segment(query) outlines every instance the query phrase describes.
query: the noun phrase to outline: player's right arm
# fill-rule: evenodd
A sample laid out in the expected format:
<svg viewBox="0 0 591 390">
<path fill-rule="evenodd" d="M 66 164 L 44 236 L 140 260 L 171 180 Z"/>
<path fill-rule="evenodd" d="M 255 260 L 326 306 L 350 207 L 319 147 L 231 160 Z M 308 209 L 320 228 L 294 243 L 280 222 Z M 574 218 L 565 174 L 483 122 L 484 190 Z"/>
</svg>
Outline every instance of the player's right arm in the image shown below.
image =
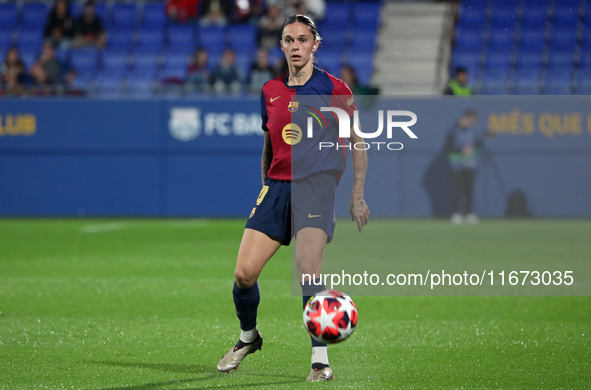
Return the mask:
<svg viewBox="0 0 591 390">
<path fill-rule="evenodd" d="M 268 177 L 268 171 L 270 167 L 271 163 L 273 159 L 273 153 L 271 141 L 269 132 L 265 130 L 264 135 L 264 144 L 261 162 L 262 170 L 262 181 L 265 186 L 265 182 Z"/>
</svg>

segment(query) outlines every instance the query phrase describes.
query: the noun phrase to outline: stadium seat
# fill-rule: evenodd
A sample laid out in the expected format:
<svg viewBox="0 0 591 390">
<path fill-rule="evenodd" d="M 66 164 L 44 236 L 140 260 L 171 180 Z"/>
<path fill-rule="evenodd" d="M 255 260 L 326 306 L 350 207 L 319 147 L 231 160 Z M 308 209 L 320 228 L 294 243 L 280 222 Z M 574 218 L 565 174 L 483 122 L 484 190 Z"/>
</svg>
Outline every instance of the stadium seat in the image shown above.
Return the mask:
<svg viewBox="0 0 591 390">
<path fill-rule="evenodd" d="M 112 72 L 108 72 L 102 71 L 96 78 L 96 88 L 94 92 L 97 97 L 119 97 L 121 93 L 121 88 L 124 82 L 123 73 Z"/>
<path fill-rule="evenodd" d="M 570 88 L 572 78 L 571 71 L 572 68 L 565 68 L 561 70 L 550 70 L 545 72 L 544 77 L 544 83 L 545 87 L 549 87 L 562 86 L 566 85 Z"/>
<path fill-rule="evenodd" d="M 17 41 L 17 47 L 21 53 L 27 51 L 33 51 L 39 53 L 44 40 L 42 32 L 38 29 L 28 30 L 22 28 L 18 30 Z"/>
<path fill-rule="evenodd" d="M 572 94 L 572 89 L 570 86 L 566 85 L 556 85 L 552 86 L 544 87 L 543 94 L 548 95 L 568 95 Z"/>
<path fill-rule="evenodd" d="M 542 56 L 540 52 L 535 52 L 531 53 L 525 52 L 518 52 L 517 55 L 515 65 L 516 69 L 526 70 L 527 69 L 540 70 L 543 64 L 542 60 Z"/>
<path fill-rule="evenodd" d="M 230 47 L 237 53 L 251 53 L 255 52 L 257 47 L 256 40 L 256 30 L 255 26 L 246 24 L 244 25 L 233 25 L 228 28 L 228 39 Z"/>
<path fill-rule="evenodd" d="M 572 51 L 549 52 L 548 55 L 547 67 L 550 69 L 558 69 L 573 68 L 573 51 Z"/>
<path fill-rule="evenodd" d="M 135 3 L 115 3 L 112 8 L 112 17 L 111 24 L 114 26 L 120 26 L 135 27 L 137 20 L 137 9 Z"/>
<path fill-rule="evenodd" d="M 4 58 L 3 54 L 4 54 L 6 49 L 11 46 L 12 42 L 12 35 L 10 31 L 6 31 L 0 30 L 0 48 L 2 48 L 2 50 L 0 53 L 1 56 L 0 61 L 4 60 Z"/>
<path fill-rule="evenodd" d="M 157 55 L 150 53 L 135 53 L 133 57 L 133 73 L 154 74 L 158 66 L 158 59 Z"/>
<path fill-rule="evenodd" d="M 523 14 L 521 21 L 521 27 L 523 31 L 534 30 L 544 30 L 547 24 L 548 14 L 547 7 L 538 7 L 534 6 L 532 7 L 528 7 Z"/>
<path fill-rule="evenodd" d="M 89 49 L 77 49 L 72 51 L 70 61 L 72 69 L 73 67 L 78 73 L 93 74 L 97 72 L 98 66 L 98 53 L 96 49 Z"/>
<path fill-rule="evenodd" d="M 17 20 L 17 11 L 15 3 L 0 3 L 0 32 L 8 31 L 9 32 L 15 28 Z"/>
<path fill-rule="evenodd" d="M 345 35 L 340 28 L 332 28 L 327 26 L 322 32 L 322 42 L 319 50 L 322 51 L 326 50 L 337 51 L 343 51 L 345 47 Z"/>
<path fill-rule="evenodd" d="M 476 35 L 462 34 L 457 37 L 454 48 L 454 52 L 461 52 L 474 53 L 480 51 L 483 45 L 483 41 L 481 36 Z"/>
<path fill-rule="evenodd" d="M 475 74 L 479 67 L 480 58 L 477 54 L 463 53 L 458 53 L 453 55 L 452 60 L 452 69 L 457 69 L 455 68 L 461 67 L 466 68 L 471 75 Z"/>
<path fill-rule="evenodd" d="M 501 71 L 510 69 L 511 63 L 511 53 L 506 52 L 502 53 L 494 53 L 494 55 L 486 55 L 484 65 L 487 70 L 497 70 Z"/>
<path fill-rule="evenodd" d="M 576 26 L 572 26 L 564 29 L 557 29 L 553 28 L 552 33 L 550 37 L 550 46 L 551 50 L 566 51 L 574 51 L 577 39 L 576 32 Z"/>
<path fill-rule="evenodd" d="M 152 92 L 154 85 L 153 77 L 153 73 L 147 72 L 133 72 L 127 75 L 127 95 L 132 97 L 141 98 L 148 98 L 152 96 Z"/>
<path fill-rule="evenodd" d="M 127 68 L 127 54 L 123 52 L 116 52 L 104 51 L 102 59 L 102 68 L 103 72 L 112 74 L 117 73 L 122 74 Z"/>
<path fill-rule="evenodd" d="M 143 26 L 152 27 L 162 28 L 167 24 L 167 20 L 164 3 L 162 2 L 149 2 L 144 5 L 142 12 L 142 22 Z"/>
<path fill-rule="evenodd" d="M 28 70 L 32 67 L 36 60 L 40 52 L 36 51 L 19 50 L 20 52 L 20 57 L 24 64 L 25 64 L 25 68 Z"/>
<path fill-rule="evenodd" d="M 252 61 L 249 53 L 236 53 L 235 60 L 236 64 L 240 70 L 241 74 L 242 81 L 245 82 L 246 78 L 249 73 L 251 64 Z"/>
<path fill-rule="evenodd" d="M 352 35 L 350 47 L 350 52 L 357 52 L 363 55 L 369 54 L 373 55 L 377 47 L 377 35 L 375 31 L 369 30 L 356 30 Z"/>
<path fill-rule="evenodd" d="M 591 69 L 586 69 L 588 70 L 580 70 L 575 74 L 574 83 L 575 88 L 576 90 L 578 94 L 580 90 L 587 90 L 587 91 L 591 90 Z"/>
<path fill-rule="evenodd" d="M 82 72 L 77 72 L 76 77 L 75 75 L 73 82 L 69 86 L 70 89 L 75 90 L 88 91 L 93 88 L 94 80 L 94 76 L 92 73 Z"/>
<path fill-rule="evenodd" d="M 191 25 L 171 25 L 168 30 L 168 39 L 170 48 L 176 50 L 190 48 L 190 51 L 193 51 L 195 44 L 195 31 Z"/>
<path fill-rule="evenodd" d="M 513 74 L 512 80 L 513 88 L 513 94 L 521 94 L 525 95 L 538 94 L 540 89 L 540 72 L 530 69 L 526 69 L 522 70 L 516 70 Z"/>
<path fill-rule="evenodd" d="M 483 86 L 479 89 L 478 94 L 483 95 L 508 95 L 509 93 L 509 89 L 507 85 L 481 85 Z"/>
<path fill-rule="evenodd" d="M 375 0 L 370 2 L 353 2 L 353 22 L 355 26 L 375 27 L 379 25 L 381 4 Z"/>
<path fill-rule="evenodd" d="M 198 32 L 200 46 L 204 47 L 208 49 L 213 49 L 223 47 L 225 43 L 225 29 L 220 27 L 210 26 L 205 27 L 199 27 Z"/>
<path fill-rule="evenodd" d="M 22 26 L 32 28 L 36 28 L 41 30 L 45 24 L 49 10 L 46 3 L 38 2 L 27 2 L 22 5 Z"/>
<path fill-rule="evenodd" d="M 189 57 L 183 54 L 170 54 L 165 57 L 164 62 L 163 69 L 174 70 L 181 70 L 186 71 L 188 63 Z"/>
<path fill-rule="evenodd" d="M 571 7 L 566 4 L 555 3 L 552 20 L 552 25 L 555 27 L 571 27 L 576 25 L 578 18 L 578 9 Z"/>
<path fill-rule="evenodd" d="M 487 46 L 487 50 L 493 49 L 497 52 L 509 52 L 512 50 L 514 41 L 513 30 L 507 31 L 495 31 L 490 33 Z"/>
<path fill-rule="evenodd" d="M 546 40 L 545 36 L 538 31 L 534 30 L 529 30 L 527 31 L 522 31 L 520 36 L 519 49 L 526 52 L 542 52 L 546 44 Z"/>
<path fill-rule="evenodd" d="M 133 36 L 131 30 L 111 30 L 107 36 L 107 48 L 112 49 L 117 49 L 121 51 L 127 51 L 132 48 L 133 44 Z"/>
<path fill-rule="evenodd" d="M 580 69 L 587 70 L 591 70 L 591 52 L 587 51 L 580 53 L 579 67 Z"/>
<path fill-rule="evenodd" d="M 491 27 L 497 30 L 513 30 L 516 20 L 516 15 L 517 11 L 515 6 L 505 6 L 495 5 L 492 9 L 492 14 L 490 19 Z"/>
<path fill-rule="evenodd" d="M 324 19 L 323 24 L 326 25 L 334 25 L 341 26 L 345 25 L 349 22 L 351 13 L 351 7 L 350 3 L 346 2 L 340 2 L 330 1 L 326 3 L 325 21 Z"/>
<path fill-rule="evenodd" d="M 153 26 L 151 27 L 145 27 L 140 30 L 138 34 L 139 39 L 138 40 L 137 50 L 144 52 L 154 52 L 156 53 L 162 51 L 164 44 L 164 34 L 162 29 L 158 27 Z"/>
<path fill-rule="evenodd" d="M 341 51 L 337 51 L 321 50 L 318 55 L 318 63 L 320 68 L 324 69 L 330 73 L 335 75 L 340 73 L 341 61 Z"/>
<path fill-rule="evenodd" d="M 486 13 L 484 7 L 473 7 L 468 5 L 464 2 L 460 7 L 458 24 L 462 26 L 481 26 L 485 24 L 486 18 Z"/>
<path fill-rule="evenodd" d="M 500 87 L 506 88 L 509 83 L 509 69 L 503 69 L 499 70 L 495 69 L 496 70 L 486 70 L 479 75 L 480 83 L 483 87 L 491 88 Z"/>
</svg>

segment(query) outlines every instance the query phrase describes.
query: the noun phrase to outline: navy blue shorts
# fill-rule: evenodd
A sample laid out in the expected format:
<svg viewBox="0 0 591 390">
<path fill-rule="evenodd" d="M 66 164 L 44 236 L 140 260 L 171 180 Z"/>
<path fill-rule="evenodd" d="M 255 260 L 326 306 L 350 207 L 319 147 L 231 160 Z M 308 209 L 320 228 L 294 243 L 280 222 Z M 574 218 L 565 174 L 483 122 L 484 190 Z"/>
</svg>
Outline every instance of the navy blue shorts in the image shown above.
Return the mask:
<svg viewBox="0 0 591 390">
<path fill-rule="evenodd" d="M 326 173 L 321 173 L 301 180 L 291 181 L 282 181 L 271 179 L 266 180 L 254 206 L 245 227 L 259 231 L 277 240 L 284 245 L 289 245 L 291 240 L 301 228 L 310 227 L 322 229 L 328 235 L 327 242 L 331 241 L 334 233 L 335 221 L 334 201 L 338 182 L 336 175 Z"/>
</svg>

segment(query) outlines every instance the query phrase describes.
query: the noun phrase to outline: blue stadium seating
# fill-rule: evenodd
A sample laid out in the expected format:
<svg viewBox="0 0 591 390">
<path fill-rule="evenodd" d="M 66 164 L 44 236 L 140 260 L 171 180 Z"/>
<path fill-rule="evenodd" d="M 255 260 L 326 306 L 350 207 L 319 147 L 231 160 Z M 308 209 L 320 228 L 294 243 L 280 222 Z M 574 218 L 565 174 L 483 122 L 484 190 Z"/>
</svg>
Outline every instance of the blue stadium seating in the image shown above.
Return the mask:
<svg viewBox="0 0 591 390">
<path fill-rule="evenodd" d="M 351 38 L 351 46 L 350 48 L 351 52 L 356 52 L 365 55 L 374 53 L 377 47 L 377 39 L 376 32 L 371 30 L 355 30 Z"/>
<path fill-rule="evenodd" d="M 135 73 L 150 74 L 154 74 L 158 66 L 158 56 L 154 54 L 150 53 L 135 53 L 133 56 L 133 70 L 132 74 Z"/>
<path fill-rule="evenodd" d="M 72 69 L 73 68 L 80 74 L 93 74 L 97 72 L 98 66 L 98 53 L 96 49 L 92 49 L 77 49 L 72 51 L 70 61 Z"/>
<path fill-rule="evenodd" d="M 207 27 L 198 27 L 198 33 L 200 46 L 207 48 L 208 50 L 212 50 L 220 47 L 221 46 L 223 47 L 225 43 L 225 29 L 220 27 L 209 26 Z"/>
<path fill-rule="evenodd" d="M 523 14 L 521 22 L 521 26 L 524 31 L 533 30 L 544 30 L 546 26 L 548 17 L 548 12 L 546 7 L 529 7 Z"/>
<path fill-rule="evenodd" d="M 168 39 L 170 48 L 176 50 L 181 50 L 189 48 L 188 52 L 191 52 L 195 46 L 195 31 L 191 25 L 171 25 L 168 30 Z"/>
<path fill-rule="evenodd" d="M 537 30 L 529 31 L 522 31 L 520 36 L 519 49 L 526 52 L 541 52 L 544 48 L 546 44 L 546 39 L 543 33 Z"/>
<path fill-rule="evenodd" d="M 550 69 L 572 69 L 574 61 L 573 60 L 573 51 L 562 51 L 560 52 L 549 52 L 548 57 L 547 67 Z"/>
<path fill-rule="evenodd" d="M 107 37 L 107 48 L 112 49 L 117 49 L 121 51 L 126 51 L 132 48 L 133 44 L 132 38 L 133 38 L 132 34 L 130 30 L 110 30 Z"/>
<path fill-rule="evenodd" d="M 460 11 L 460 18 L 459 22 L 460 26 L 481 26 L 485 23 L 486 19 L 486 13 L 484 7 L 471 7 L 464 2 L 461 6 Z"/>
<path fill-rule="evenodd" d="M 151 27 L 145 27 L 140 30 L 138 34 L 138 46 L 137 50 L 144 52 L 161 52 L 164 46 L 164 33 L 162 29 L 158 27 L 153 26 Z"/>
<path fill-rule="evenodd" d="M 251 25 L 246 24 L 242 25 L 236 25 L 228 27 L 228 39 L 230 47 L 237 53 L 252 53 L 256 51 L 256 28 Z"/>
<path fill-rule="evenodd" d="M 591 70 L 591 52 L 587 51 L 586 52 L 582 52 L 580 56 L 579 68 L 585 70 Z"/>
<path fill-rule="evenodd" d="M 112 17 L 111 24 L 115 26 L 125 26 L 132 27 L 136 26 L 137 20 L 137 9 L 135 3 L 115 3 L 112 8 Z"/>
<path fill-rule="evenodd" d="M 457 37 L 455 44 L 454 51 L 457 52 L 465 52 L 472 53 L 480 51 L 483 45 L 483 42 L 481 37 L 477 35 L 466 34 L 462 34 Z"/>
<path fill-rule="evenodd" d="M 15 3 L 0 3 L 0 32 L 7 31 L 12 31 L 16 27 L 17 17 L 17 12 Z"/>
<path fill-rule="evenodd" d="M 510 52 L 513 47 L 514 38 L 513 29 L 508 31 L 495 31 L 490 33 L 487 46 L 488 50 L 493 49 L 497 52 Z"/>
<path fill-rule="evenodd" d="M 139 71 L 127 74 L 127 95 L 132 97 L 141 98 L 148 98 L 152 96 L 152 92 L 154 85 L 153 79 L 154 73 L 152 72 L 145 72 Z"/>
<path fill-rule="evenodd" d="M 43 37 L 42 32 L 38 29 L 30 30 L 26 30 L 22 28 L 18 31 L 17 41 L 17 47 L 21 53 L 28 52 L 34 52 L 38 54 L 40 50 L 43 43 Z"/>
<path fill-rule="evenodd" d="M 524 52 L 518 52 L 515 63 L 516 69 L 524 69 L 522 70 L 529 69 L 540 70 L 543 64 L 542 57 L 540 52 L 530 52 L 532 53 Z"/>
<path fill-rule="evenodd" d="M 322 32 L 322 42 L 320 48 L 321 51 L 327 50 L 338 51 L 344 51 L 346 41 L 342 29 L 338 28 L 331 28 L 327 26 Z"/>
<path fill-rule="evenodd" d="M 321 50 L 323 51 L 319 51 L 318 57 L 318 61 L 319 67 L 324 69 L 328 71 L 329 73 L 333 74 L 337 74 L 340 72 L 341 60 L 341 52 L 339 51 Z"/>
<path fill-rule="evenodd" d="M 123 73 L 111 72 L 107 72 L 103 71 L 97 75 L 96 80 L 96 88 L 95 92 L 97 97 L 117 97 L 120 95 L 121 87 L 123 84 Z"/>
<path fill-rule="evenodd" d="M 498 30 L 513 30 L 516 22 L 516 12 L 517 12 L 515 7 L 507 6 L 503 5 L 494 7 L 491 17 L 491 28 Z"/>
<path fill-rule="evenodd" d="M 90 73 L 78 72 L 75 77 L 73 81 L 68 87 L 72 90 L 76 90 L 87 91 L 92 88 L 94 80 L 94 75 Z"/>
<path fill-rule="evenodd" d="M 162 28 L 167 24 L 167 19 L 163 2 L 149 2 L 144 5 L 142 12 L 142 22 L 144 26 Z"/>
<path fill-rule="evenodd" d="M 550 38 L 550 45 L 551 49 L 561 51 L 573 51 L 577 40 L 577 33 L 576 28 L 571 27 L 567 28 L 560 29 L 554 28 L 552 30 L 552 34 Z"/>
<path fill-rule="evenodd" d="M 350 3 L 346 2 L 326 2 L 326 11 L 325 13 L 327 16 L 323 22 L 323 25 L 327 25 L 327 24 L 339 26 L 344 26 L 342 25 L 347 24 L 350 19 L 351 12 L 351 8 Z"/>
<path fill-rule="evenodd" d="M 116 52 L 104 51 L 102 58 L 102 69 L 104 72 L 112 74 L 116 73 L 123 74 L 127 68 L 127 54 L 123 52 Z"/>
<path fill-rule="evenodd" d="M 353 2 L 353 22 L 355 26 L 370 27 L 374 28 L 379 25 L 380 9 L 380 4 L 377 2 Z"/>
<path fill-rule="evenodd" d="M 511 65 L 511 53 L 495 53 L 495 55 L 490 55 L 485 57 L 485 68 L 487 69 L 504 70 L 508 70 Z"/>
<path fill-rule="evenodd" d="M 562 6 L 555 6 L 553 12 L 552 23 L 554 27 L 571 27 L 576 25 L 578 17 L 578 9 L 567 6 L 565 7 L 563 3 Z"/>
<path fill-rule="evenodd" d="M 347 57 L 348 63 L 356 69 L 357 75 L 360 83 L 366 85 L 370 83 L 371 76 L 373 69 L 373 55 L 369 54 L 370 55 L 356 55 Z"/>
<path fill-rule="evenodd" d="M 45 24 L 47 17 L 49 9 L 45 3 L 27 2 L 22 5 L 22 26 L 31 27 L 39 29 L 42 29 Z"/>
</svg>

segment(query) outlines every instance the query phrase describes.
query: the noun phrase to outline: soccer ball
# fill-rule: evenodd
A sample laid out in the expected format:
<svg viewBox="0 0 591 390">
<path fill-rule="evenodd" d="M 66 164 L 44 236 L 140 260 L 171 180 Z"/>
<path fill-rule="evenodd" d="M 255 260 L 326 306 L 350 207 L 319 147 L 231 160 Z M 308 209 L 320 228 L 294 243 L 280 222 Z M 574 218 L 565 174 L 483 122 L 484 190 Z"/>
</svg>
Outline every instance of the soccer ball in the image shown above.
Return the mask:
<svg viewBox="0 0 591 390">
<path fill-rule="evenodd" d="M 320 342 L 328 344 L 333 344 L 341 342 L 347 339 L 355 330 L 357 323 L 358 314 L 355 304 L 349 296 L 341 292 L 334 290 L 325 290 L 310 298 L 304 309 L 303 316 L 304 325 L 311 337 Z"/>
</svg>

